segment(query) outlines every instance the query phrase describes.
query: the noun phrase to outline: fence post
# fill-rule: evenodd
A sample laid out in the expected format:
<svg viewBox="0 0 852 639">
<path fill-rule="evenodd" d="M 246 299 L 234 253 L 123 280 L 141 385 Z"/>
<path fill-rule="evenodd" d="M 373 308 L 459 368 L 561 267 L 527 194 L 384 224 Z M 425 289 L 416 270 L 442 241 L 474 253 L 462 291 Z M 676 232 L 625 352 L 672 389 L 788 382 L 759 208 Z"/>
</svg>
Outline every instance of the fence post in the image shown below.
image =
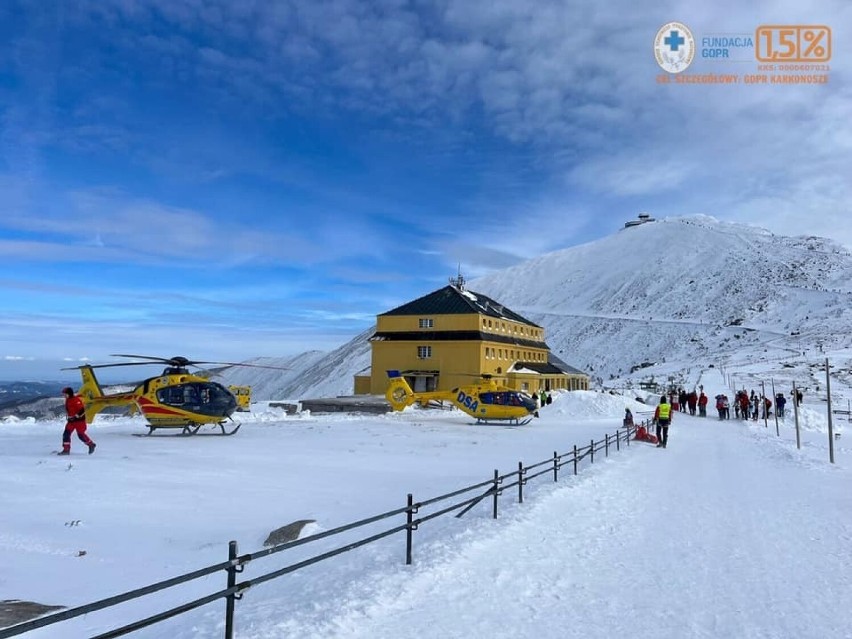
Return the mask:
<svg viewBox="0 0 852 639">
<path fill-rule="evenodd" d="M 594 439 L 592 439 L 590 445 L 590 463 L 593 464 L 594 462 L 595 444 Z"/>
<path fill-rule="evenodd" d="M 573 447 L 573 474 L 576 476 L 578 473 L 578 451 L 576 443 Z"/>
<path fill-rule="evenodd" d="M 409 493 L 407 496 L 406 527 L 406 565 L 412 565 L 413 541 L 413 516 L 414 512 L 413 503 L 413 494 Z"/>
<path fill-rule="evenodd" d="M 498 487 L 499 481 L 499 474 L 497 469 L 495 469 L 494 474 L 493 505 L 493 519 L 498 519 L 498 497 L 499 491 Z"/>
<path fill-rule="evenodd" d="M 605 457 L 608 457 L 610 437 L 608 433 L 605 433 Z"/>
<path fill-rule="evenodd" d="M 524 480 L 523 478 L 524 474 L 524 470 L 523 463 L 519 461 L 518 464 L 518 503 L 523 503 L 523 488 Z"/>
<path fill-rule="evenodd" d="M 237 541 L 229 541 L 229 558 L 230 565 L 227 571 L 227 589 L 232 589 L 236 584 L 238 569 L 236 562 L 238 551 Z M 236 595 L 232 592 L 226 598 L 225 639 L 233 639 L 234 625 L 234 616 Z"/>
<path fill-rule="evenodd" d="M 616 446 L 617 452 L 620 451 L 620 431 L 618 428 L 616 431 Z"/>
<path fill-rule="evenodd" d="M 559 458 L 556 450 L 553 454 L 554 465 L 553 470 L 553 474 L 554 482 L 558 482 L 558 464 Z"/>
</svg>

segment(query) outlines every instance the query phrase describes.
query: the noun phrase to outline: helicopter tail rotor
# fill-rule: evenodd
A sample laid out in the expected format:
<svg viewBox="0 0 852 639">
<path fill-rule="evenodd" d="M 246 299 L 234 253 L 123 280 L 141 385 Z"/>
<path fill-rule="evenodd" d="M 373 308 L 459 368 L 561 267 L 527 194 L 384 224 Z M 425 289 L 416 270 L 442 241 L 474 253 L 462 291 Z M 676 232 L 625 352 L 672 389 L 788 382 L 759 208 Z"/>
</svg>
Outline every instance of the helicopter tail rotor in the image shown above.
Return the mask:
<svg viewBox="0 0 852 639">
<path fill-rule="evenodd" d="M 395 411 L 400 411 L 411 405 L 415 402 L 414 392 L 405 379 L 400 375 L 399 371 L 393 370 L 387 371 L 390 382 L 385 397 Z"/>
</svg>

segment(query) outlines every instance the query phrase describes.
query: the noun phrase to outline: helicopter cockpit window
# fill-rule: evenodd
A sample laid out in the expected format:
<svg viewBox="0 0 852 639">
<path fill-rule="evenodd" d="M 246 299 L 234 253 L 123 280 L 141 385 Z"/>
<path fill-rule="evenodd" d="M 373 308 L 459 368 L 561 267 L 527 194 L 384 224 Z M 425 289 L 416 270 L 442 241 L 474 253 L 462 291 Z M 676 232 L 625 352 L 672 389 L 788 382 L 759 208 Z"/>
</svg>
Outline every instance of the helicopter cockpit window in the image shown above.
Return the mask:
<svg viewBox="0 0 852 639">
<path fill-rule="evenodd" d="M 199 403 L 199 396 L 198 389 L 193 385 L 185 385 L 184 388 L 184 402 L 187 404 L 195 404 Z"/>
<path fill-rule="evenodd" d="M 160 402 L 172 405 L 182 405 L 184 402 L 184 394 L 182 388 L 179 386 L 172 386 L 159 390 L 157 394 Z"/>
</svg>

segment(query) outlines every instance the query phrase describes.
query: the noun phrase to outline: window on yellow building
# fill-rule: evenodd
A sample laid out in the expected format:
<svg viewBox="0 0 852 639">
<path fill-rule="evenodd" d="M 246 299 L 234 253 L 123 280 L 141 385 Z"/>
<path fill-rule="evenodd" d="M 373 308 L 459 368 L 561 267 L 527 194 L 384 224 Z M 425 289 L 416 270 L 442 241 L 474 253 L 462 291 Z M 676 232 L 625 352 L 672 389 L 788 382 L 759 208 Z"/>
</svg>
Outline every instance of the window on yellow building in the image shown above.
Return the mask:
<svg viewBox="0 0 852 639">
<path fill-rule="evenodd" d="M 419 318 L 419 328 L 423 329 L 424 328 L 434 328 L 434 320 L 431 318 Z"/>
<path fill-rule="evenodd" d="M 417 352 L 419 359 L 424 359 L 431 358 L 432 354 L 432 346 L 418 346 Z"/>
</svg>

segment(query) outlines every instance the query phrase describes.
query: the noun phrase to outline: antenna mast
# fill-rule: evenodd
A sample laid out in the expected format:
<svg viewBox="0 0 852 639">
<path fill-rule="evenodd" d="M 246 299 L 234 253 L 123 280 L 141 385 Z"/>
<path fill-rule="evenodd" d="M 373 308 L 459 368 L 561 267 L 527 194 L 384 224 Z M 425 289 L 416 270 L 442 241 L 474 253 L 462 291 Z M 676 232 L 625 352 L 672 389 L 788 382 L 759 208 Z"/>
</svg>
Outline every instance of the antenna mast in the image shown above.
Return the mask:
<svg viewBox="0 0 852 639">
<path fill-rule="evenodd" d="M 465 286 L 465 279 L 461 273 L 460 268 L 460 262 L 458 268 L 458 273 L 456 278 L 450 277 L 449 279 L 449 283 L 456 288 L 461 291 L 463 291 Z"/>
</svg>

